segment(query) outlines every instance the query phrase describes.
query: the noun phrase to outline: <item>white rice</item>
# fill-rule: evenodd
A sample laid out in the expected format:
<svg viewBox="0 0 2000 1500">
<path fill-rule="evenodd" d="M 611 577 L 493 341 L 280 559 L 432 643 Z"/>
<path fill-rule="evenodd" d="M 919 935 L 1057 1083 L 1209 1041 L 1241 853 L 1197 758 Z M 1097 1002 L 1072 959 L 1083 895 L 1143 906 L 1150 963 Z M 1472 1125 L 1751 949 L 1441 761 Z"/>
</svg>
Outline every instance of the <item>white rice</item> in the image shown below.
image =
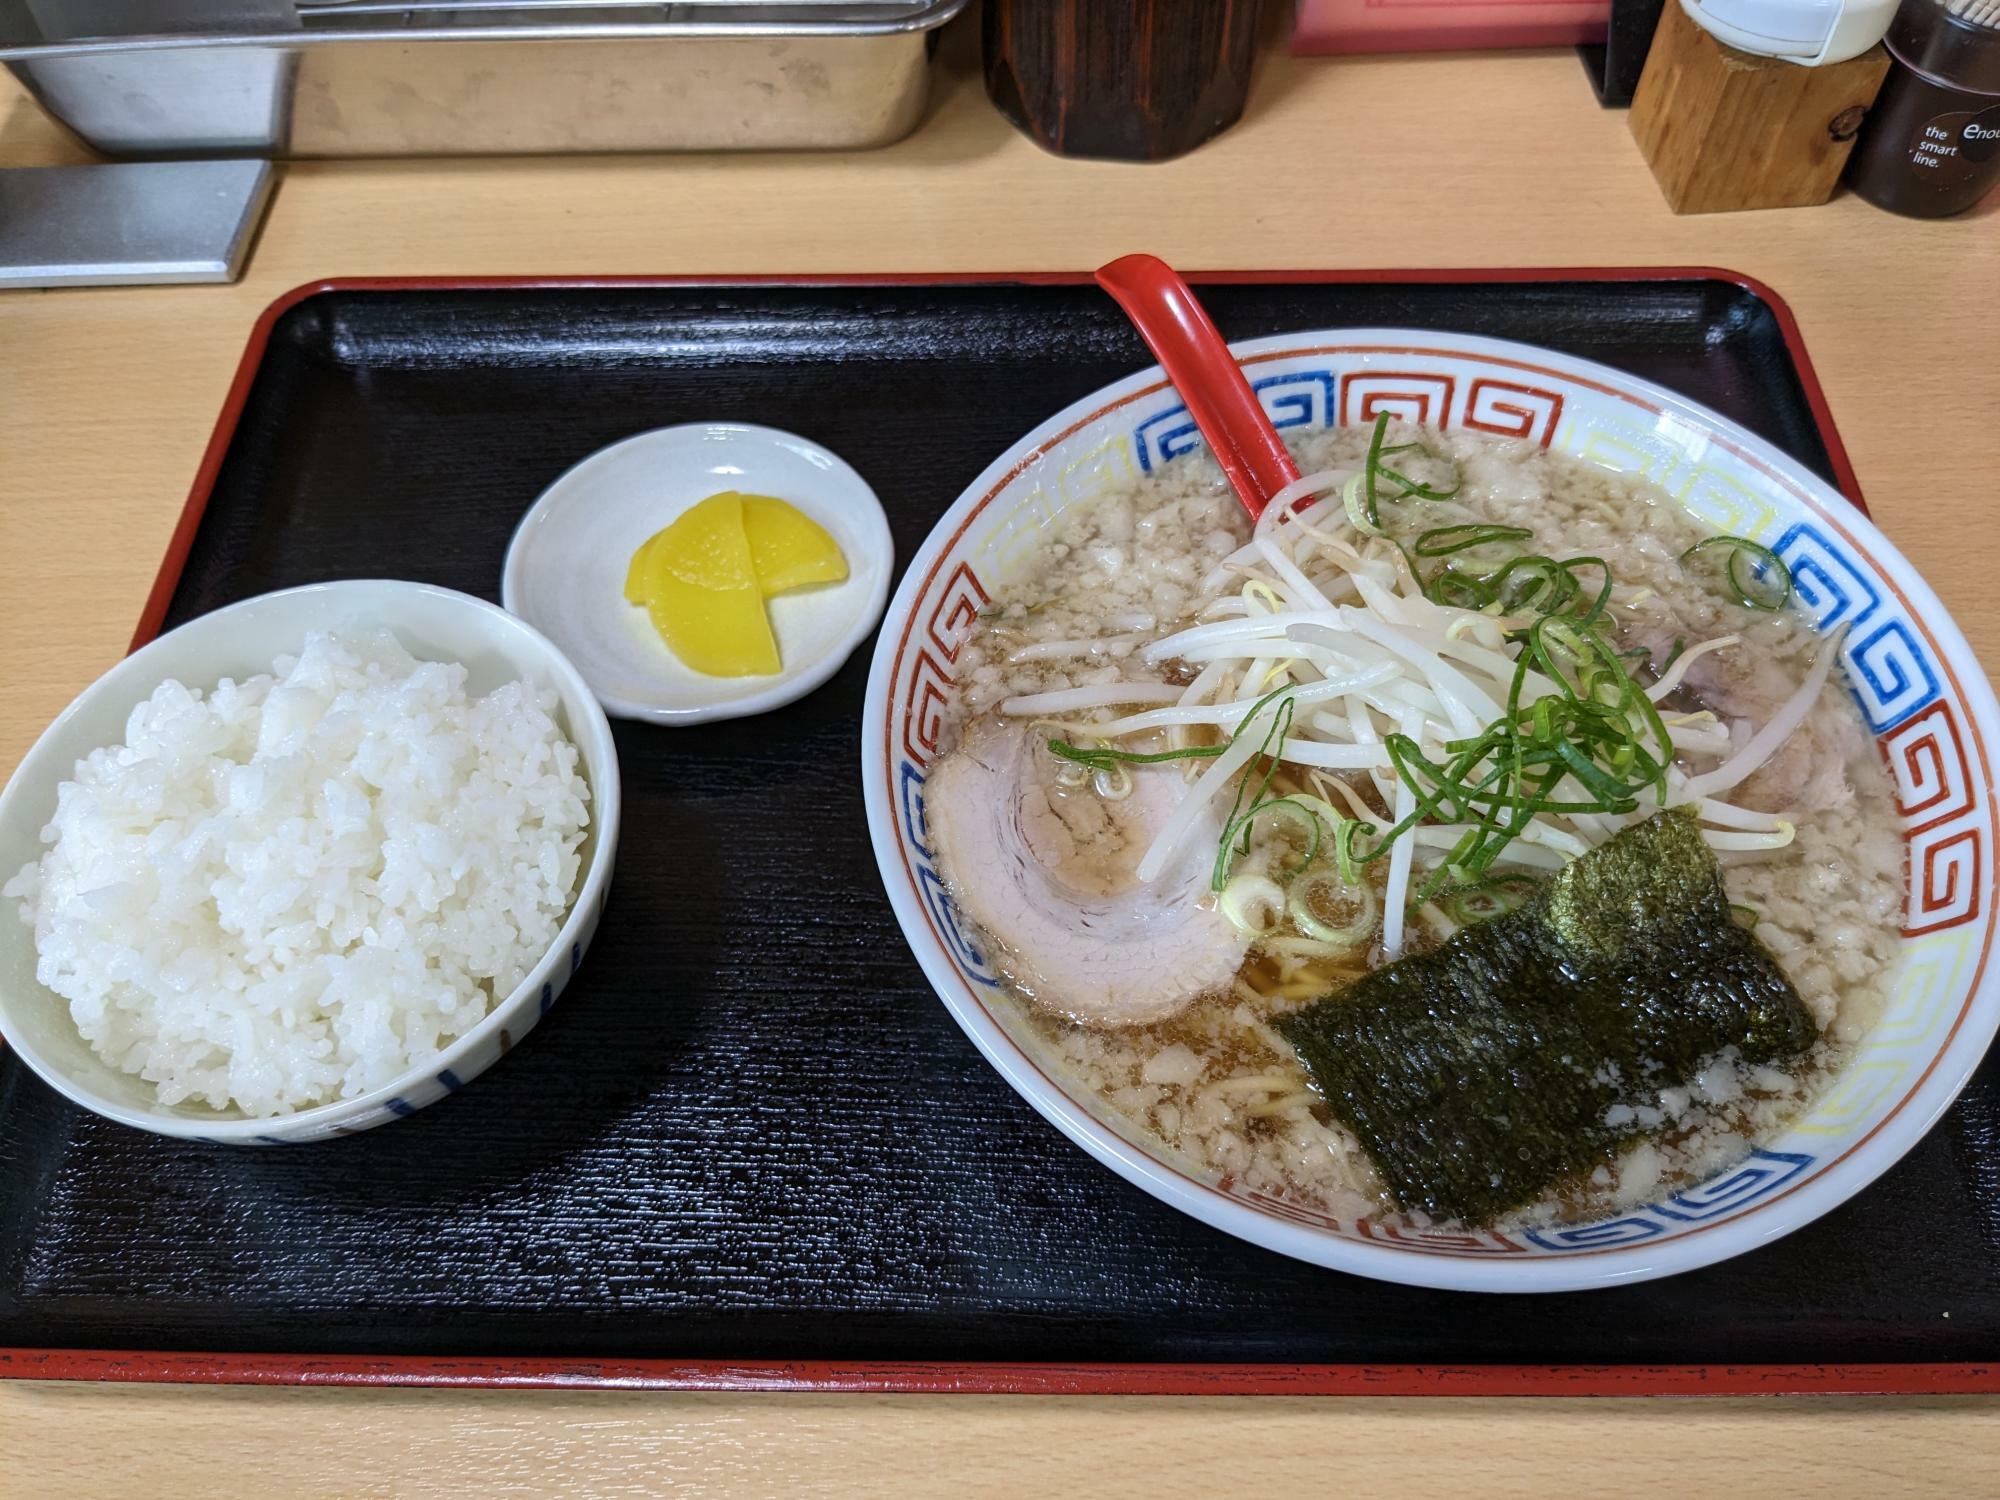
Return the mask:
<svg viewBox="0 0 2000 1500">
<path fill-rule="evenodd" d="M 61 786 L 43 857 L 0 888 L 35 928 L 38 981 L 65 999 L 81 1035 L 109 1065 L 154 1083 L 164 1105 L 193 1101 L 265 1118 L 367 1093 L 438 1053 L 519 984 L 556 938 L 577 882 L 589 794 L 575 749 L 554 719 L 555 695 L 516 681 L 472 700 L 461 664 L 418 662 L 384 629 L 316 633 L 268 674 L 198 692 L 168 680 L 130 715 L 125 744 L 92 751 Z"/>
</svg>

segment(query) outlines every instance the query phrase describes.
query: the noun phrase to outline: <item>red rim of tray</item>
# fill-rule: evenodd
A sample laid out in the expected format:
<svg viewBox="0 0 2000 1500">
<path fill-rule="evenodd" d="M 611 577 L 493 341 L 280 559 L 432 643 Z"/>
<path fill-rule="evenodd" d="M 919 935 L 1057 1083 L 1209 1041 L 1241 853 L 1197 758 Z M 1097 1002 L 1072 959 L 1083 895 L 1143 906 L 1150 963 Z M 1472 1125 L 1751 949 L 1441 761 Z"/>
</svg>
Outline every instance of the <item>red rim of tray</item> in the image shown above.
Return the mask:
<svg viewBox="0 0 2000 1500">
<path fill-rule="evenodd" d="M 955 1363 L 906 1361 L 571 1360 L 544 1358 L 297 1354 L 0 1348 L 0 1379 L 237 1385 L 562 1389 L 894 1394 L 1179 1395 L 1733 1396 L 1817 1394 L 1914 1395 L 2000 1392 L 2000 1363 L 1605 1365 Z M 962 284 L 1091 285 L 1090 272 L 954 273 L 556 277 L 372 277 L 319 279 L 286 292 L 262 312 L 251 333 L 132 639 L 134 650 L 158 634 L 273 330 L 281 316 L 313 296 L 330 292 L 703 287 L 728 285 L 855 286 Z M 1787 303 L 1765 283 L 1740 273 L 1709 267 L 1546 268 L 1317 271 L 1210 271 L 1185 273 L 1189 283 L 1330 284 L 1714 280 L 1740 287 L 1763 300 L 1775 316 L 1841 492 L 1866 515 L 1862 493 L 1796 323 Z"/>
<path fill-rule="evenodd" d="M 2000 1364 L 1733 1365 L 1136 1364 L 623 1360 L 418 1356 L 223 1354 L 0 1349 L 0 1379 L 111 1381 L 158 1384 L 563 1390 L 598 1389 L 678 1392 L 915 1395 L 1377 1396 L 1706 1397 L 1835 1394 L 1893 1396 L 2000 1393 Z"/>
</svg>

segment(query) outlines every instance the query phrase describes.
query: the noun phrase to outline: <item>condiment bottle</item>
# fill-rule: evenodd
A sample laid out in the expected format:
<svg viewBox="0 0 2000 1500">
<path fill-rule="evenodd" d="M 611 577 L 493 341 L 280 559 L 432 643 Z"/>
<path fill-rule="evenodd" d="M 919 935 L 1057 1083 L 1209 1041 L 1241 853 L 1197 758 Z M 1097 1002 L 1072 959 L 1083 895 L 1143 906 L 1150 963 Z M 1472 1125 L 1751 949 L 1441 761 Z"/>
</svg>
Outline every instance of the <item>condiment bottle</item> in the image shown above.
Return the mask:
<svg viewBox="0 0 2000 1500">
<path fill-rule="evenodd" d="M 1904 0 L 1884 40 L 1894 65 L 1866 121 L 1846 174 L 1847 186 L 1879 207 L 1912 217 L 1944 217 L 1967 210 L 2000 183 L 2000 0 Z"/>
<path fill-rule="evenodd" d="M 987 0 L 984 9 L 984 62 L 988 94 L 1004 115 L 1044 148 L 1061 155 L 1143 161 L 1167 159 L 1191 150 L 1239 119 L 1247 97 L 1258 26 L 1258 0 Z"/>
</svg>

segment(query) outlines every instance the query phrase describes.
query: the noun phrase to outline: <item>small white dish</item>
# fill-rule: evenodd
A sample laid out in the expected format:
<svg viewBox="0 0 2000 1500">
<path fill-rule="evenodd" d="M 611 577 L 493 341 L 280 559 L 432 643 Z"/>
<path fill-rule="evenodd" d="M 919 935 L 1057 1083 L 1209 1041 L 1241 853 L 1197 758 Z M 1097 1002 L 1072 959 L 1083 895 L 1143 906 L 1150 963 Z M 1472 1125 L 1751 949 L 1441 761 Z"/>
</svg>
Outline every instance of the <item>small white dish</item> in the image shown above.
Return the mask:
<svg viewBox="0 0 2000 1500">
<path fill-rule="evenodd" d="M 677 725 L 758 714 L 797 700 L 829 679 L 877 625 L 885 605 L 895 555 L 887 520 L 873 489 L 841 458 L 806 439 L 773 428 L 737 423 L 698 423 L 649 431 L 603 449 L 570 468 L 527 510 L 509 546 L 502 578 L 503 606 L 547 635 L 573 662 L 610 715 Z M 665 646 L 645 614 L 622 596 L 630 558 L 645 541 L 698 502 L 727 489 L 782 498 L 824 527 L 846 555 L 847 580 L 778 596 L 767 604 L 783 665 L 779 675 L 735 678 L 711 677 L 688 668 Z"/>
<path fill-rule="evenodd" d="M 17 919 L 15 901 L 0 901 L 0 1037 L 49 1085 L 89 1111 L 140 1130 L 218 1145 L 275 1146 L 355 1134 L 409 1115 L 455 1092 L 502 1058 L 546 1014 L 576 971 L 598 927 L 613 871 L 621 806 L 619 769 L 609 724 L 579 674 L 549 642 L 522 621 L 478 598 L 430 585 L 394 580 L 355 580 L 304 586 L 251 598 L 195 618 L 124 658 L 81 694 L 38 738 L 0 794 L 0 881 L 43 853 L 40 832 L 55 808 L 58 786 L 89 751 L 124 740 L 131 710 L 168 677 L 205 690 L 226 675 L 239 679 L 271 670 L 275 656 L 298 650 L 309 631 L 348 625 L 384 625 L 416 658 L 464 663 L 469 691 L 480 695 L 512 680 L 528 680 L 557 693 L 559 722 L 578 749 L 592 798 L 577 890 L 555 941 L 522 982 L 496 1001 L 482 1020 L 439 1052 L 370 1093 L 282 1116 L 258 1118 L 196 1104 L 163 1105 L 153 1086 L 104 1062 L 82 1039 L 63 1000 L 37 982 L 34 930 Z"/>
</svg>

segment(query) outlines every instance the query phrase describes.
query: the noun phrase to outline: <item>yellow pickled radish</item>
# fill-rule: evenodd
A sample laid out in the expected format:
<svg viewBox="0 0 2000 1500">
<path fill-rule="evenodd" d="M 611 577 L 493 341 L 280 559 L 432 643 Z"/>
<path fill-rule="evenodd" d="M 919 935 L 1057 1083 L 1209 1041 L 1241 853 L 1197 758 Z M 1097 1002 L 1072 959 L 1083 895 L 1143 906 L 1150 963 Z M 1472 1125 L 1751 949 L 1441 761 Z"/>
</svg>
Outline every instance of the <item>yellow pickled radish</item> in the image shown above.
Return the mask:
<svg viewBox="0 0 2000 1500">
<path fill-rule="evenodd" d="M 651 590 L 647 570 L 649 557 L 654 546 L 665 533 L 661 531 L 655 534 L 639 547 L 631 558 L 624 587 L 624 597 L 630 603 L 642 607 L 646 606 Z"/>
<path fill-rule="evenodd" d="M 628 567 L 624 597 L 647 609 L 653 625 L 674 654 L 693 670 L 716 676 L 768 675 L 780 671 L 780 657 L 764 603 L 769 597 L 814 583 L 839 582 L 847 577 L 847 563 L 838 546 L 821 526 L 782 500 L 730 491 L 714 495 L 694 506 L 636 550 Z"/>
<path fill-rule="evenodd" d="M 744 524 L 758 581 L 766 598 L 806 585 L 843 581 L 848 575 L 846 559 L 830 535 L 818 523 L 784 501 L 770 496 L 742 495 Z"/>
<path fill-rule="evenodd" d="M 650 540 L 635 555 L 627 580 L 627 598 L 645 605 L 654 626 L 673 653 L 692 669 L 713 676 L 769 675 L 780 671 L 780 658 L 754 568 L 743 522 L 741 497 L 731 491 L 702 501 Z"/>
</svg>

